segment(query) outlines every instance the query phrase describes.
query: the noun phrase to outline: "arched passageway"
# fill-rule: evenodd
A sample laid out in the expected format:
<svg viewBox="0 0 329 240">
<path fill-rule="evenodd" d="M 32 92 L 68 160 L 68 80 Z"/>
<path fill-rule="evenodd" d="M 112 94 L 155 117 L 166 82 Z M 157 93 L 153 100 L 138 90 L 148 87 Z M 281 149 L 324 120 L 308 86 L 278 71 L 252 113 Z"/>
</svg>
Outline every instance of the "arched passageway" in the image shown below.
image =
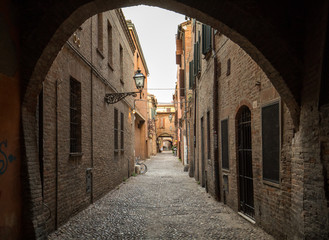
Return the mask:
<svg viewBox="0 0 329 240">
<path fill-rule="evenodd" d="M 156 6 L 175 11 L 195 18 L 214 27 L 227 36 L 248 53 L 263 70 L 277 90 L 289 109 L 296 128 L 296 133 L 293 152 L 301 165 L 305 174 L 299 177 L 308 183 L 301 190 L 305 196 L 296 196 L 296 201 L 302 205 L 312 206 L 312 190 L 307 194 L 307 190 L 312 188 L 316 180 L 309 176 L 322 174 L 321 155 L 321 146 L 325 146 L 328 142 L 328 137 L 320 133 L 320 129 L 327 130 L 328 119 L 326 110 L 322 113 L 317 110 L 321 82 L 322 66 L 328 14 L 328 3 L 323 2 L 319 3 L 306 2 L 298 3 L 283 1 L 269 1 L 262 3 L 251 1 L 246 2 L 174 0 L 166 1 L 132 0 L 134 1 L 104 0 L 41 1 L 37 3 L 33 0 L 29 0 L 17 5 L 6 2 L 21 17 L 14 17 L 13 24 L 17 24 L 20 34 L 20 53 L 21 72 L 15 83 L 15 99 L 10 99 L 21 106 L 21 115 L 17 109 L 14 116 L 21 116 L 22 132 L 18 126 L 11 136 L 3 136 L 10 141 L 21 136 L 24 150 L 22 161 L 24 179 L 28 179 L 25 187 L 26 193 L 25 198 L 29 222 L 25 226 L 36 236 L 43 236 L 36 216 L 41 212 L 39 184 L 37 147 L 35 134 L 36 130 L 35 122 L 36 98 L 41 88 L 41 84 L 56 56 L 67 39 L 86 19 L 97 13 L 112 9 L 141 4 Z M 311 225 L 307 224 L 312 222 L 316 224 L 329 217 L 317 214 L 307 213 L 304 220 L 298 219 L 299 214 L 293 214 L 292 219 L 296 224 L 300 223 L 305 227 L 301 227 L 297 230 L 300 234 L 310 232 Z M 1 123 L 10 121 L 11 111 L 6 111 Z M 317 164 L 313 174 L 309 174 L 312 168 L 311 164 Z M 318 213 L 322 212 L 322 205 L 314 210 Z M 3 87 L 12 86 L 7 82 Z M 319 117 L 323 114 L 321 124 Z M 19 150 L 15 150 L 19 157 Z M 14 60 L 12 64 L 18 64 Z"/>
</svg>

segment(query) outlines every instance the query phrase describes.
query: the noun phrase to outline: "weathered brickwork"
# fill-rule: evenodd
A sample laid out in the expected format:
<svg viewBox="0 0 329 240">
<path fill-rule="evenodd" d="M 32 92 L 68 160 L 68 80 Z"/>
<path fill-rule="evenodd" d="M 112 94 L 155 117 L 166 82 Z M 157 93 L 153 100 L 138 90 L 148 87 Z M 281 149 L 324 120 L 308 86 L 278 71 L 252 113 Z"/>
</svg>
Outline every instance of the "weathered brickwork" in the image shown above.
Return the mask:
<svg viewBox="0 0 329 240">
<path fill-rule="evenodd" d="M 147 159 L 150 155 L 148 132 L 148 107 L 147 88 L 149 71 L 146 62 L 143 52 L 135 26 L 129 19 L 127 23 L 129 30 L 131 36 L 136 50 L 134 54 L 134 71 L 140 70 L 141 73 L 145 76 L 144 83 L 144 89 L 141 89 L 141 93 L 136 96 L 134 100 L 135 114 L 135 156 L 141 157 L 141 159 Z M 136 88 L 133 90 L 138 93 L 139 89 Z"/>
<path fill-rule="evenodd" d="M 123 33 L 127 30 L 124 22 L 119 18 L 121 13 L 117 11 L 102 13 L 104 45 L 101 51 L 98 42 L 98 25 L 99 17 L 95 16 L 85 22 L 66 43 L 54 62 L 43 84 L 43 119 L 44 125 L 43 130 L 43 168 L 40 173 L 43 178 L 43 191 L 44 203 L 48 206 L 50 218 L 47 222 L 47 229 L 48 233 L 67 221 L 71 216 L 102 196 L 130 176 L 134 168 L 133 149 L 133 133 L 132 99 L 128 98 L 126 102 L 122 101 L 113 105 L 107 104 L 104 100 L 105 94 L 112 92 L 116 89 L 120 91 L 131 91 L 134 85 L 132 77 L 134 73 L 133 64 L 133 49 L 130 43 L 130 36 Z M 81 83 L 81 155 L 73 157 L 70 153 L 70 77 Z M 113 59 L 112 66 L 108 66 L 107 35 L 107 22 L 111 22 L 112 28 Z M 119 147 L 116 151 L 114 144 L 114 109 L 118 109 Z M 119 57 L 120 45 L 123 49 L 123 77 L 120 82 L 120 65 L 118 61 Z M 90 171 L 91 175 L 90 188 L 87 192 L 87 175 Z M 121 146 L 121 123 L 123 125 L 124 147 Z M 123 114 L 123 124 L 121 120 L 121 114 Z"/>
<path fill-rule="evenodd" d="M 237 113 L 242 106 L 247 106 L 251 112 L 252 165 L 253 175 L 253 188 L 255 215 L 255 222 L 280 239 L 285 238 L 290 235 L 289 228 L 285 227 L 290 225 L 291 189 L 291 142 L 293 135 L 293 126 L 290 114 L 283 102 L 280 102 L 281 108 L 281 138 L 280 177 L 278 185 L 270 182 L 263 180 L 262 173 L 262 151 L 261 108 L 266 105 L 276 101 L 280 101 L 280 97 L 264 73 L 244 51 L 238 46 L 221 35 L 216 35 L 216 46 L 222 46 L 217 54 L 221 69 L 221 75 L 218 80 L 219 86 L 219 92 L 220 120 L 228 119 L 229 163 L 229 170 L 222 169 L 220 176 L 223 184 L 223 175 L 228 175 L 228 191 L 225 192 L 227 204 L 237 211 L 240 211 L 239 202 L 239 186 L 237 168 L 238 170 L 237 141 Z M 227 73 L 228 65 L 228 58 L 231 62 L 230 74 Z M 221 146 L 221 138 L 219 138 L 219 146 Z M 224 193 L 222 189 L 222 197 Z"/>
<path fill-rule="evenodd" d="M 302 175 L 301 168 L 296 168 L 292 172 L 292 156 L 291 151 L 294 134 L 294 125 L 289 111 L 277 92 L 265 74 L 255 62 L 237 45 L 221 34 L 217 32 L 213 46 L 213 50 L 201 60 L 200 72 L 196 76 L 195 81 L 196 85 L 193 96 L 189 102 L 189 120 L 190 126 L 195 124 L 196 136 L 195 152 L 193 141 L 194 129 L 188 129 L 190 142 L 190 176 L 194 176 L 197 181 L 212 195 L 217 198 L 216 188 L 220 189 L 220 199 L 237 211 L 241 211 L 240 206 L 239 185 L 237 139 L 237 116 L 242 106 L 247 106 L 251 112 L 252 167 L 253 177 L 254 219 L 256 223 L 278 238 L 291 238 L 293 235 L 289 229 L 293 227 L 291 222 L 293 206 L 291 194 L 293 181 L 298 181 L 298 177 Z M 275 102 L 279 102 L 280 110 L 281 142 L 280 146 L 281 152 L 279 163 L 280 173 L 279 182 L 276 184 L 263 180 L 262 145 L 262 129 L 261 124 L 262 118 L 261 111 L 262 107 Z M 228 143 L 229 169 L 222 169 L 222 159 L 219 153 L 219 173 L 216 177 L 216 169 L 214 165 L 215 149 L 217 146 L 221 154 L 221 120 L 228 119 Z M 214 129 L 214 102 L 216 95 L 214 91 L 218 91 L 218 135 Z M 197 22 L 193 27 L 193 33 L 198 35 L 202 31 L 201 24 Z M 224 182 L 224 176 L 228 178 L 228 183 Z M 192 37 L 192 42 L 198 39 Z M 215 181 L 218 175 L 219 183 Z M 300 203 L 295 203 L 298 208 Z"/>
<path fill-rule="evenodd" d="M 298 4 L 291 2 L 266 1 L 266 3 L 256 3 L 252 1 L 242 1 L 234 3 L 222 1 L 155 1 L 152 5 L 174 10 L 192 17 L 195 17 L 219 30 L 240 46 L 257 62 L 276 88 L 291 113 L 295 127 L 295 134 L 292 140 L 291 157 L 291 203 L 291 235 L 295 238 L 323 239 L 328 238 L 328 209 L 325 198 L 322 158 L 327 141 L 325 114 L 322 108 L 319 112 L 319 93 L 324 52 L 325 35 L 327 31 L 328 9 L 328 1 L 308 1 Z M 92 1 L 88 0 L 72 1 L 55 1 L 45 0 L 37 4 L 32 0 L 26 0 L 22 4 L 6 0 L 1 3 L 1 9 L 5 12 L 4 37 L 9 33 L 19 37 L 14 37 L 18 51 L 10 51 L 17 56 L 17 62 L 8 61 L 9 54 L 2 54 L 1 66 L 20 67 L 21 72 L 8 80 L 7 68 L 1 68 L 2 89 L 7 93 L 11 93 L 9 101 L 6 94 L 1 94 L 3 109 L 0 122 L 3 129 L 9 130 L 2 132 L 2 137 L 10 142 L 14 153 L 18 155 L 16 169 L 22 165 L 23 222 L 22 227 L 24 236 L 39 238 L 45 237 L 43 227 L 47 214 L 46 207 L 42 206 L 40 170 L 37 152 L 36 121 L 36 99 L 49 69 L 65 42 L 84 21 L 93 15 L 110 9 L 144 3 L 149 5 L 151 1 L 112 0 Z M 12 178 L 0 178 L 5 187 L 0 186 L 4 196 L 11 192 L 7 187 L 13 184 Z M 12 176 L 17 181 L 20 177 L 17 169 Z M 4 210 L 13 202 L 5 201 Z M 13 17 L 8 18 L 7 14 L 11 13 Z M 19 127 L 19 116 L 21 116 L 21 122 Z M 41 217 L 43 210 L 45 218 Z M 17 107 L 21 103 L 21 108 Z"/>
</svg>

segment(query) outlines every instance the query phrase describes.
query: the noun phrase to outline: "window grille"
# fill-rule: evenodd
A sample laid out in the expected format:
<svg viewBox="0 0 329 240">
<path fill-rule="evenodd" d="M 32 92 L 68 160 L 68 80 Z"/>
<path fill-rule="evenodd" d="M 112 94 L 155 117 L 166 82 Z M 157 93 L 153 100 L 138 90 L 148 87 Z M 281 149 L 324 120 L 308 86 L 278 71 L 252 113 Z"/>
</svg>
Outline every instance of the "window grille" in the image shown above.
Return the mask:
<svg viewBox="0 0 329 240">
<path fill-rule="evenodd" d="M 81 83 L 76 80 L 72 78 L 70 80 L 70 153 L 81 153 Z"/>
<path fill-rule="evenodd" d="M 279 171 L 280 165 L 279 161 L 280 157 L 280 124 L 279 103 L 277 103 L 267 106 L 262 107 L 262 143 L 263 165 L 263 179 L 266 180 L 278 183 L 279 181 Z"/>
<path fill-rule="evenodd" d="M 253 180 L 252 157 L 252 149 L 251 126 L 251 113 L 247 106 L 243 106 L 237 118 L 238 122 L 238 129 L 237 133 L 238 141 L 238 157 L 239 181 L 239 189 L 240 207 L 240 211 L 254 219 L 254 207 L 253 184 Z"/>
</svg>

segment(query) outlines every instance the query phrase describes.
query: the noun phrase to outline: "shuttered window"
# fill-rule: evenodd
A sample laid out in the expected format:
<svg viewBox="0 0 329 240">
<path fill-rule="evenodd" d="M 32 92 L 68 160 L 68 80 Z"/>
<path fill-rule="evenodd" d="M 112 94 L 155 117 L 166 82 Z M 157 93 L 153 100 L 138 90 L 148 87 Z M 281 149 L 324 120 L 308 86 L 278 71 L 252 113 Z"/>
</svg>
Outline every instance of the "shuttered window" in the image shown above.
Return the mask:
<svg viewBox="0 0 329 240">
<path fill-rule="evenodd" d="M 278 102 L 271 105 L 262 108 L 262 146 L 263 168 L 263 179 L 266 180 L 278 183 L 279 181 L 279 170 L 280 148 L 280 116 L 279 112 L 280 108 Z"/>
<path fill-rule="evenodd" d="M 121 147 L 121 151 L 125 150 L 124 149 L 124 113 L 121 113 L 121 124 L 120 135 Z"/>
<path fill-rule="evenodd" d="M 199 73 L 201 69 L 200 58 L 200 41 L 198 41 L 194 44 L 194 76 L 197 76 Z M 199 39 L 200 40 L 200 36 Z"/>
<path fill-rule="evenodd" d="M 193 70 L 194 66 L 194 62 L 193 60 L 189 62 L 189 89 L 193 89 L 194 85 L 194 74 L 193 72 L 194 68 Z"/>
<path fill-rule="evenodd" d="M 119 145 L 119 139 L 118 130 L 119 132 L 118 125 L 118 110 L 116 109 L 114 109 L 114 150 L 117 151 L 118 151 Z"/>
<path fill-rule="evenodd" d="M 185 82 L 184 73 L 184 69 L 180 69 L 179 73 L 180 89 L 180 96 L 183 97 L 185 96 Z"/>
<path fill-rule="evenodd" d="M 210 51 L 211 51 L 212 47 L 212 34 L 211 27 L 207 25 L 203 24 L 202 27 L 202 54 L 205 55 Z"/>
<path fill-rule="evenodd" d="M 222 159 L 222 168 L 225 169 L 229 169 L 229 163 L 228 146 L 228 119 L 226 119 L 221 121 L 221 137 Z"/>
</svg>

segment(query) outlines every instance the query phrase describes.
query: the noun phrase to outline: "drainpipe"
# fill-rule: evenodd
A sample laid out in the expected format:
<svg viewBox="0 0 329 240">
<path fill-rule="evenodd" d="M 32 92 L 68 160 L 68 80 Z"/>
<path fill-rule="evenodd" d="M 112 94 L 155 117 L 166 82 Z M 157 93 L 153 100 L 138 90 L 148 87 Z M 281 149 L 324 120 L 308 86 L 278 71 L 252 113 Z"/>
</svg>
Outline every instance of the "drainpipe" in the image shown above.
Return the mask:
<svg viewBox="0 0 329 240">
<path fill-rule="evenodd" d="M 215 38 L 213 33 L 214 53 L 215 53 L 213 58 L 214 60 L 214 68 L 213 89 L 213 110 L 214 136 L 214 166 L 215 186 L 215 195 L 217 200 L 220 201 L 220 182 L 219 177 L 220 179 L 219 172 L 219 158 L 218 137 L 218 130 L 219 112 L 219 108 L 218 99 L 219 95 L 218 80 L 217 82 L 218 76 L 218 66 L 216 53 L 215 46 Z"/>
<path fill-rule="evenodd" d="M 91 144 L 90 142 L 91 150 L 91 174 L 91 179 L 90 196 L 91 200 L 90 198 L 91 203 L 93 203 L 93 174 L 94 160 L 93 141 L 93 68 L 90 68 L 90 79 L 91 99 L 91 103 L 90 101 L 91 107 L 91 112 L 90 110 L 91 118 Z M 92 29 L 93 23 L 93 18 L 91 18 L 90 29 L 91 40 L 90 42 L 91 62 L 93 65 L 93 49 L 92 45 L 93 41 L 93 33 Z"/>
<path fill-rule="evenodd" d="M 58 227 L 58 163 L 59 165 L 58 160 L 58 90 L 60 82 L 57 79 L 56 81 L 56 87 L 55 91 L 56 99 L 56 121 L 55 134 L 56 134 L 55 138 L 56 146 L 56 154 L 55 152 L 56 158 L 55 156 L 56 161 L 55 165 L 55 228 L 57 231 Z"/>
</svg>

